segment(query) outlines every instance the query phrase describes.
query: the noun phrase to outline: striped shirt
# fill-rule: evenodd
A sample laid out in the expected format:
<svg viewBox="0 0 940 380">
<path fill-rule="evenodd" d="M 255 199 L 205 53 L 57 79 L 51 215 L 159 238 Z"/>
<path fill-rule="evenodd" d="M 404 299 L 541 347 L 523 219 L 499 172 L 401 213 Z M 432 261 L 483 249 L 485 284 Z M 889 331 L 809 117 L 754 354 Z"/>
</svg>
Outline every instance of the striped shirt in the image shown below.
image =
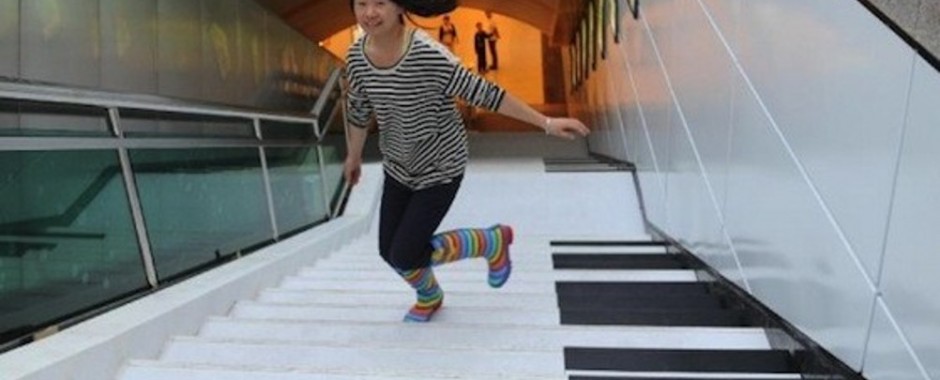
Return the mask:
<svg viewBox="0 0 940 380">
<path fill-rule="evenodd" d="M 455 103 L 456 96 L 473 105 L 491 110 L 497 110 L 506 94 L 504 90 L 467 70 L 448 50 L 422 30 L 414 30 L 408 48 L 401 60 L 392 67 L 380 68 L 373 65 L 364 54 L 364 44 L 367 37 L 361 38 L 352 44 L 347 55 L 346 71 L 348 86 L 346 117 L 352 126 L 366 127 L 374 114 L 379 128 L 379 148 L 382 153 L 385 172 L 399 182 L 415 190 L 446 183 L 463 174 L 468 160 L 467 137 L 463 121 Z"/>
</svg>

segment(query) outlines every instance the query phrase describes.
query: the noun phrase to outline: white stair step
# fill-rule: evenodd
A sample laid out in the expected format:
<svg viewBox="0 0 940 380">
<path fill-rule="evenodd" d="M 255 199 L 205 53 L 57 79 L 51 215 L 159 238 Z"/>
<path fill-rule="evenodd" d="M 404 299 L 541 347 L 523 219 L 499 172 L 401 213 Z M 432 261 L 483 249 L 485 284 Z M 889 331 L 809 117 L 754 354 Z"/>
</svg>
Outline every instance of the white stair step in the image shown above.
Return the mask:
<svg viewBox="0 0 940 380">
<path fill-rule="evenodd" d="M 377 242 L 370 242 L 370 244 L 343 247 L 335 251 L 331 256 L 361 258 L 365 259 L 372 258 L 380 258 Z M 542 243 L 522 242 L 518 241 L 510 246 L 511 254 L 515 255 L 517 253 L 523 256 L 550 256 L 553 248 L 546 243 Z"/>
<path fill-rule="evenodd" d="M 570 273 L 513 273 L 511 279 L 498 290 L 490 287 L 486 282 L 486 273 L 484 269 L 476 273 L 464 271 L 458 272 L 440 270 L 436 274 L 441 287 L 446 291 L 469 292 L 479 292 L 498 291 L 504 293 L 517 293 L 554 294 L 556 281 L 643 281 L 647 282 L 674 281 L 695 282 L 694 271 L 638 271 L 595 273 L 588 271 L 581 271 Z M 356 274 L 349 276 L 355 278 L 323 278 L 315 276 L 293 276 L 285 277 L 278 288 L 292 290 L 336 290 L 359 291 L 386 290 L 411 290 L 410 285 L 394 276 L 378 275 L 371 279 L 356 278 Z"/>
<path fill-rule="evenodd" d="M 550 252 L 555 253 L 578 254 L 667 254 L 666 247 L 660 246 L 552 246 Z"/>
<path fill-rule="evenodd" d="M 405 314 L 414 302 L 414 298 L 397 307 L 365 305 L 348 307 L 320 305 L 315 306 L 281 305 L 266 304 L 250 301 L 238 301 L 230 313 L 232 317 L 249 319 L 311 321 L 385 322 L 397 322 L 402 320 Z M 431 323 L 452 324 L 490 324 L 513 325 L 550 326 L 559 324 L 560 318 L 557 309 L 549 310 L 512 309 L 452 308 L 448 307 L 448 300 L 445 296 L 444 305 L 435 315 Z"/>
<path fill-rule="evenodd" d="M 316 262 L 315 267 L 319 268 L 328 269 L 365 270 L 378 270 L 383 269 L 388 270 L 389 266 L 385 262 L 378 258 L 374 260 L 342 260 L 341 258 L 331 257 Z M 513 258 L 513 270 L 522 272 L 535 271 L 549 272 L 554 269 L 550 260 L 518 260 Z M 450 270 L 465 270 L 476 271 L 485 270 L 486 264 L 481 258 L 476 260 L 465 260 L 447 264 L 441 267 Z"/>
<path fill-rule="evenodd" d="M 261 303 L 311 306 L 315 305 L 354 306 L 366 305 L 380 307 L 400 307 L 415 301 L 414 294 L 409 292 L 393 292 L 383 291 L 365 292 L 343 291 L 307 291 L 276 289 L 266 289 L 259 294 L 257 301 Z M 445 300 L 447 308 L 500 308 L 523 309 L 557 309 L 557 297 L 552 294 L 519 294 L 505 293 L 495 294 L 491 291 L 483 293 L 455 292 L 449 290 Z"/>
<path fill-rule="evenodd" d="M 458 377 L 429 373 L 425 371 L 374 374 L 362 373 L 356 373 L 352 368 L 330 373 L 326 371 L 308 372 L 289 370 L 232 367 L 212 365 L 186 365 L 174 363 L 166 363 L 158 361 L 135 360 L 128 363 L 117 380 L 174 380 L 178 379 L 193 380 L 342 380 L 490 380 L 494 378 L 487 375 L 462 375 Z M 513 380 L 562 380 L 566 378 L 562 375 L 552 377 L 540 376 L 507 376 L 500 379 Z"/>
<path fill-rule="evenodd" d="M 288 344 L 257 344 L 207 341 L 193 338 L 177 338 L 168 343 L 160 359 L 168 363 L 186 363 L 220 365 L 252 368 L 310 372 L 317 371 L 339 372 L 350 369 L 360 373 L 375 374 L 406 372 L 423 372 L 431 374 L 455 376 L 466 375 L 478 376 L 486 375 L 498 378 L 515 375 L 538 376 L 560 376 L 564 374 L 563 353 L 486 350 L 438 350 L 434 341 L 428 342 L 426 348 L 416 349 L 388 348 L 369 348 Z"/>
<path fill-rule="evenodd" d="M 387 266 L 385 262 L 377 252 L 346 253 L 344 252 L 335 252 L 317 262 L 330 262 L 337 261 L 345 263 L 358 263 L 362 262 L 369 263 L 378 263 Z M 524 250 L 515 248 L 511 250 L 510 257 L 513 262 L 528 262 L 551 266 L 552 260 L 552 254 L 544 246 L 538 249 Z M 484 263 L 482 256 L 477 258 L 468 259 L 457 261 L 460 263 L 466 261 L 477 262 Z"/>
<path fill-rule="evenodd" d="M 520 281 L 544 282 L 563 281 L 612 282 L 622 281 L 627 282 L 697 282 L 695 272 L 691 270 L 557 270 L 550 272 L 514 272 L 509 282 Z M 316 280 L 381 281 L 402 281 L 398 275 L 390 269 L 380 270 L 362 270 L 324 269 L 316 267 L 306 267 L 302 269 L 297 277 Z M 476 271 L 451 270 L 446 266 L 434 268 L 439 281 L 446 283 L 462 281 L 476 282 L 486 278 L 486 268 L 480 268 Z"/>
<path fill-rule="evenodd" d="M 634 371 L 630 372 L 626 371 L 603 371 L 581 370 L 571 370 L 566 372 L 571 377 L 579 376 L 603 379 L 662 379 L 667 380 L 671 379 L 722 380 L 800 380 L 804 378 L 798 373 L 746 373 L 736 372 L 732 373 L 716 372 L 682 372 L 660 371 L 642 372 Z"/>
<path fill-rule="evenodd" d="M 488 350 L 558 351 L 567 346 L 584 347 L 668 349 L 771 349 L 763 329 L 753 328 L 628 327 L 616 326 L 501 326 L 430 324 L 417 325 L 399 322 L 356 323 L 352 322 L 282 322 L 216 317 L 211 319 L 200 329 L 199 338 L 252 342 L 274 341 L 286 344 L 295 342 L 307 344 L 371 346 L 410 348 L 422 348 L 432 341 L 439 349 L 456 348 Z"/>
<path fill-rule="evenodd" d="M 378 291 L 383 290 L 413 292 L 412 288 L 404 281 L 392 279 L 388 280 L 360 281 L 321 280 L 294 276 L 285 277 L 278 288 L 293 290 L 336 290 L 359 291 Z M 484 292 L 488 291 L 506 293 L 553 294 L 555 290 L 555 285 L 553 281 L 525 281 L 524 274 L 520 274 L 521 281 L 510 281 L 497 290 L 490 287 L 486 281 L 485 273 L 478 273 L 479 277 L 476 281 L 454 281 L 448 282 L 440 281 L 440 285 L 445 291 L 470 292 Z"/>
</svg>

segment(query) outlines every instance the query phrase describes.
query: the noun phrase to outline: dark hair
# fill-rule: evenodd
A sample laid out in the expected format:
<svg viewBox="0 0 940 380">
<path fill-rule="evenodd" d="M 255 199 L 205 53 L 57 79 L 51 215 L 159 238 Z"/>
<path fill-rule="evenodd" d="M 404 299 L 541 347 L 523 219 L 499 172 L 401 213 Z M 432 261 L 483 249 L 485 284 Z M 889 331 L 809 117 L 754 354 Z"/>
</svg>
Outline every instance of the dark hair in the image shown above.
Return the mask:
<svg viewBox="0 0 940 380">
<path fill-rule="evenodd" d="M 458 0 L 389 0 L 397 4 L 408 12 L 423 17 L 433 17 L 452 12 L 458 5 Z M 355 0 L 350 0 L 350 8 L 353 9 Z"/>
</svg>

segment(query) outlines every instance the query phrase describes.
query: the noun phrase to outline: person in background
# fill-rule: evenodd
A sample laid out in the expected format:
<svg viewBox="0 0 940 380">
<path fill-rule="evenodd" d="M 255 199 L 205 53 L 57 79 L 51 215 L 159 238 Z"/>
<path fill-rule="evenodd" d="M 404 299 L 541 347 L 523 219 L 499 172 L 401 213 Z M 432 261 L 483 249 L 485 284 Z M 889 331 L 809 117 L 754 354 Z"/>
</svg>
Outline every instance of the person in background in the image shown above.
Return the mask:
<svg viewBox="0 0 940 380">
<path fill-rule="evenodd" d="M 454 201 L 468 162 L 467 131 L 454 102 L 457 98 L 540 127 L 549 135 L 568 138 L 587 135 L 589 131 L 580 121 L 570 118 L 550 118 L 540 113 L 499 87 L 463 67 L 450 51 L 422 30 L 407 26 L 404 21 L 407 11 L 423 17 L 432 17 L 452 11 L 457 3 L 443 0 L 350 0 L 351 8 L 366 34 L 351 45 L 347 54 L 346 78 L 347 82 L 346 115 L 348 125 L 348 149 L 344 164 L 344 177 L 352 187 L 360 180 L 363 147 L 368 135 L 366 127 L 374 120 L 379 128 L 379 146 L 383 159 L 384 179 L 379 218 L 379 251 L 382 259 L 416 291 L 417 302 L 403 316 L 406 322 L 428 322 L 443 303 L 444 293 L 432 271 L 435 266 L 470 258 L 484 258 L 488 264 L 487 281 L 491 287 L 500 288 L 509 279 L 512 267 L 509 248 L 514 239 L 512 227 L 498 224 L 485 228 L 467 228 L 435 233 Z"/>
<path fill-rule="evenodd" d="M 439 29 L 439 41 L 445 46 L 453 53 L 458 42 L 458 38 L 456 26 L 452 23 L 449 15 L 445 15 L 443 18 L 443 23 Z"/>
<path fill-rule="evenodd" d="M 487 27 L 486 32 L 488 36 L 488 40 L 491 62 L 490 70 L 498 70 L 499 63 L 497 49 L 497 43 L 500 38 L 498 27 L 493 19 L 493 15 L 491 11 L 486 11 L 485 13 L 487 20 Z"/>
<path fill-rule="evenodd" d="M 477 21 L 476 26 L 477 31 L 474 36 L 474 48 L 477 59 L 477 68 L 479 73 L 484 74 L 487 72 L 487 61 L 486 56 L 487 42 L 489 39 L 489 35 L 483 28 L 483 24 Z"/>
</svg>

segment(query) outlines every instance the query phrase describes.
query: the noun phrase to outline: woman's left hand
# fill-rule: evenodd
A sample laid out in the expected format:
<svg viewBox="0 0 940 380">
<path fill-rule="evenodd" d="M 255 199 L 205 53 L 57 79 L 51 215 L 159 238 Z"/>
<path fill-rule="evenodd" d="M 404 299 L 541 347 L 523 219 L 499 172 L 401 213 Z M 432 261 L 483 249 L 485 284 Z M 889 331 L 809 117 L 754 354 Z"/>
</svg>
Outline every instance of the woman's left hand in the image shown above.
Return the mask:
<svg viewBox="0 0 940 380">
<path fill-rule="evenodd" d="M 544 128 L 547 134 L 568 139 L 573 139 L 580 135 L 581 136 L 587 136 L 591 131 L 579 120 L 571 118 L 547 118 Z"/>
</svg>

